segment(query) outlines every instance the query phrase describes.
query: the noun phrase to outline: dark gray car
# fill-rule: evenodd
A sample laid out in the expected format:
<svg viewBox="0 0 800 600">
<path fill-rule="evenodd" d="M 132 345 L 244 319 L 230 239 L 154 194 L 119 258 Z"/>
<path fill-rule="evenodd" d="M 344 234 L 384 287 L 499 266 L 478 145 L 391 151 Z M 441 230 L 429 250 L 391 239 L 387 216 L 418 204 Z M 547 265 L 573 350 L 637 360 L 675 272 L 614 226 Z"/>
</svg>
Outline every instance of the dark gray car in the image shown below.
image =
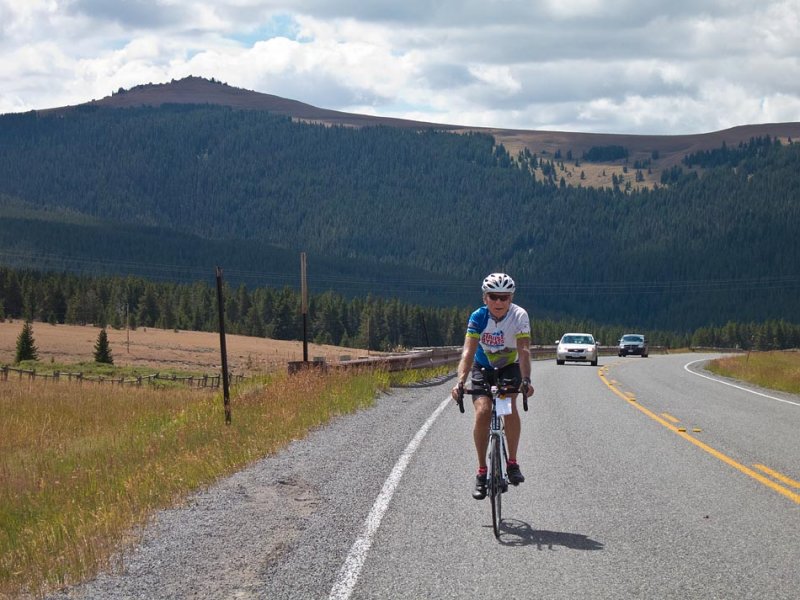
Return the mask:
<svg viewBox="0 0 800 600">
<path fill-rule="evenodd" d="M 644 357 L 648 357 L 648 346 L 645 336 L 640 334 L 624 334 L 619 342 L 618 356 L 624 357 L 630 354 Z"/>
</svg>

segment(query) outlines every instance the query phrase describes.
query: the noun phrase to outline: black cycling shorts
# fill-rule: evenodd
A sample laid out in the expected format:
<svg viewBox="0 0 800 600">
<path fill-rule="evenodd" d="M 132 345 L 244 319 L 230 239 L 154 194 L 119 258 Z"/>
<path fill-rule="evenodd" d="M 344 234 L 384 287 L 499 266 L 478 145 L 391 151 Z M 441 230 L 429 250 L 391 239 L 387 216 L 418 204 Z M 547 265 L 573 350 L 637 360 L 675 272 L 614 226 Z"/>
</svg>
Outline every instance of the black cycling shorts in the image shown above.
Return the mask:
<svg viewBox="0 0 800 600">
<path fill-rule="evenodd" d="M 513 363 L 499 369 L 485 368 L 474 362 L 471 372 L 472 389 L 486 389 L 486 395 L 490 395 L 490 387 L 493 385 L 515 387 L 519 387 L 522 382 L 521 371 L 518 363 Z M 473 400 L 479 395 L 473 394 Z"/>
</svg>

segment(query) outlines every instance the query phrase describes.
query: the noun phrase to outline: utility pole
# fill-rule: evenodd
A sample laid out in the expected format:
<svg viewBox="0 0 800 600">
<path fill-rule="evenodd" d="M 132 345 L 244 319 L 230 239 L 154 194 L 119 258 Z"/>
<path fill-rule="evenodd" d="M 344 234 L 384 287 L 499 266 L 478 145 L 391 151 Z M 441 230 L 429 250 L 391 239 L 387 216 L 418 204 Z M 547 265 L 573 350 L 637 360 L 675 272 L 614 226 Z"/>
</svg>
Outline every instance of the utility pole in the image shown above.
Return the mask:
<svg viewBox="0 0 800 600">
<path fill-rule="evenodd" d="M 308 300 L 307 291 L 306 255 L 303 251 L 300 255 L 301 271 L 301 308 L 303 324 L 303 361 L 307 363 L 308 361 L 307 325 Z"/>
<path fill-rule="evenodd" d="M 222 290 L 222 269 L 216 266 L 216 280 L 218 307 L 221 359 L 224 409 L 225 415 L 225 421 L 228 426 L 231 422 L 231 414 L 229 388 L 227 357 L 224 322 L 224 302 Z"/>
<path fill-rule="evenodd" d="M 125 316 L 126 320 L 126 339 L 127 353 L 130 354 L 130 329 L 129 320 L 130 322 L 129 315 L 129 302 L 126 300 Z"/>
</svg>

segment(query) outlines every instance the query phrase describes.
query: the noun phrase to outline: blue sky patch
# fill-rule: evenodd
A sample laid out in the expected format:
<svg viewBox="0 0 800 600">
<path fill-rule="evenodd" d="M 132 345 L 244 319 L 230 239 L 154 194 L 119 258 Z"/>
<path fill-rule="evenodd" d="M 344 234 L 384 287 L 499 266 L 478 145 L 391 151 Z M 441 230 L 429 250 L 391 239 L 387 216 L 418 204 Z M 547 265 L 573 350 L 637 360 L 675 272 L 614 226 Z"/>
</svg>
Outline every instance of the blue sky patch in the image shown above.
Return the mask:
<svg viewBox="0 0 800 600">
<path fill-rule="evenodd" d="M 304 39 L 299 38 L 299 27 L 293 17 L 288 14 L 279 14 L 274 16 L 267 22 L 250 30 L 234 34 L 228 37 L 248 47 L 252 47 L 256 42 L 269 40 L 269 39 L 281 37 L 300 42 L 309 41 Z"/>
</svg>

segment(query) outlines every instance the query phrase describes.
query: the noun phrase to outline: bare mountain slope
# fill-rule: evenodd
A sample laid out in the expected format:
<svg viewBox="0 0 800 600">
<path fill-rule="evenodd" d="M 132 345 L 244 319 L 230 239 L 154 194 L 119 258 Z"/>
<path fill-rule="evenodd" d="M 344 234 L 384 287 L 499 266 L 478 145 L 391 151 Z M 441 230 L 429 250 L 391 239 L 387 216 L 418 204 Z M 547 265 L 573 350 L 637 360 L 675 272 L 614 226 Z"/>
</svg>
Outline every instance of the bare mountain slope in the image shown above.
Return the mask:
<svg viewBox="0 0 800 600">
<path fill-rule="evenodd" d="M 294 100 L 234 87 L 212 80 L 192 76 L 165 84 L 143 84 L 127 90 L 121 89 L 117 92 L 100 100 L 93 100 L 82 106 L 99 106 L 117 108 L 140 106 L 159 106 L 165 104 L 211 104 L 228 106 L 239 109 L 264 110 L 277 114 L 286 115 L 298 120 L 324 123 L 334 125 L 357 126 L 382 125 L 400 127 L 435 127 L 441 129 L 455 129 L 452 126 L 398 119 L 354 114 L 320 108 Z M 61 111 L 66 109 L 61 108 L 50 111 Z"/>
</svg>

